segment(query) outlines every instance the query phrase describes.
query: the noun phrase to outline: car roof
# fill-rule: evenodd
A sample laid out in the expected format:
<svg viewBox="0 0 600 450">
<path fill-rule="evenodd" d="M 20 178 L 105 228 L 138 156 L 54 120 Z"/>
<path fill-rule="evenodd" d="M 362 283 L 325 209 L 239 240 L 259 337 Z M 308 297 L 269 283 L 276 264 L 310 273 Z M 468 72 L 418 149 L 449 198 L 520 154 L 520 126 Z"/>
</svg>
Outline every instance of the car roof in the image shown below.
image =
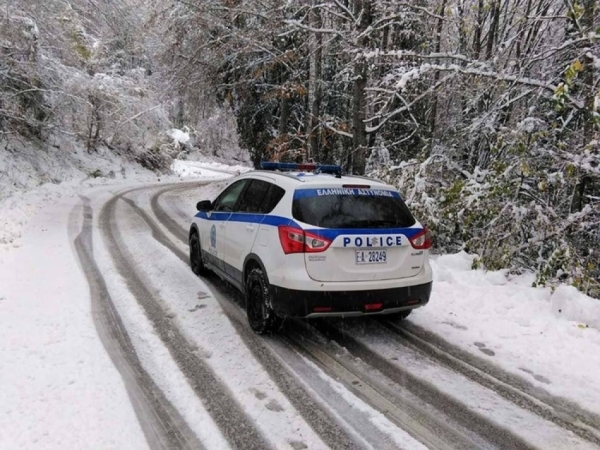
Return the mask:
<svg viewBox="0 0 600 450">
<path fill-rule="evenodd" d="M 283 172 L 264 170 L 254 170 L 244 174 L 240 177 L 251 177 L 256 176 L 274 179 L 283 187 L 294 189 L 298 187 L 307 187 L 312 184 L 318 185 L 339 186 L 351 184 L 358 185 L 364 185 L 368 183 L 371 186 L 394 188 L 378 179 L 353 175 L 342 175 L 341 178 L 332 174 L 307 172 Z"/>
</svg>

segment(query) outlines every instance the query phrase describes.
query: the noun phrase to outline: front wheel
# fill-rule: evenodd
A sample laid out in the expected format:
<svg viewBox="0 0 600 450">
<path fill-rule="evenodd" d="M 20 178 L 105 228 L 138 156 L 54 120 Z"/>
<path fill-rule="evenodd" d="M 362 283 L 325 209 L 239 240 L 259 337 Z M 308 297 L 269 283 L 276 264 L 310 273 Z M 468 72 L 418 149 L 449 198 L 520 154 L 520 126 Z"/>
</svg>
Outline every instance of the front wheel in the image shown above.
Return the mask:
<svg viewBox="0 0 600 450">
<path fill-rule="evenodd" d="M 269 285 L 265 275 L 261 268 L 255 268 L 249 273 L 246 283 L 246 307 L 248 319 L 251 329 L 258 334 L 263 334 L 277 330 L 281 325 L 281 320 L 275 313 L 271 305 L 271 299 Z"/>
<path fill-rule="evenodd" d="M 190 260 L 190 264 L 192 271 L 197 275 L 206 274 L 207 270 L 202 260 L 200 242 L 198 234 L 195 232 L 193 232 L 190 237 L 189 242 Z"/>
</svg>

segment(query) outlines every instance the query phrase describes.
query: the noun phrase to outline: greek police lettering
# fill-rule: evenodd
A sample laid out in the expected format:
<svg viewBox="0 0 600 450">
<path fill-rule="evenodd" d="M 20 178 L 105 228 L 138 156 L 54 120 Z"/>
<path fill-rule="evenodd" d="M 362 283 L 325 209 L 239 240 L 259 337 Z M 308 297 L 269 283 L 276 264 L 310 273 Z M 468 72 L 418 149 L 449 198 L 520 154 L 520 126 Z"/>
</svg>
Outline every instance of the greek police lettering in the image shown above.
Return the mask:
<svg viewBox="0 0 600 450">
<path fill-rule="evenodd" d="M 341 195 L 356 195 L 355 190 L 356 189 L 336 188 L 331 188 L 329 189 L 317 189 L 317 195 L 320 196 Z"/>
<path fill-rule="evenodd" d="M 378 196 L 393 197 L 393 195 L 391 191 L 384 190 L 364 189 L 358 189 L 358 195 L 374 196 Z"/>
<path fill-rule="evenodd" d="M 388 197 L 392 197 L 395 195 L 392 191 L 376 189 L 362 189 L 340 188 L 330 188 L 326 189 L 316 189 L 317 196 L 329 196 L 352 195 L 369 196 Z"/>
</svg>

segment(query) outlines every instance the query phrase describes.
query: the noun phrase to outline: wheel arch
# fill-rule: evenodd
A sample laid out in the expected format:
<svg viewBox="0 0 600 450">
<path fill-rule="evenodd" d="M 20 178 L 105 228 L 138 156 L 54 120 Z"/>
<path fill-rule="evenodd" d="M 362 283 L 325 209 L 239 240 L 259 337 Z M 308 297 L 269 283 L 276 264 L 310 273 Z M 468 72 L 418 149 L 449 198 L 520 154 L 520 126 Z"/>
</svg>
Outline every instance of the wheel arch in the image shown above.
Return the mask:
<svg viewBox="0 0 600 450">
<path fill-rule="evenodd" d="M 244 261 L 242 276 L 242 284 L 245 291 L 247 278 L 250 272 L 254 268 L 260 268 L 265 276 L 267 283 L 269 282 L 268 278 L 268 274 L 262 261 L 258 255 L 252 253 L 248 254 Z"/>
<path fill-rule="evenodd" d="M 200 238 L 200 233 L 197 224 L 193 223 L 190 228 L 189 232 L 188 239 L 191 238 L 192 234 L 196 233 Z"/>
</svg>

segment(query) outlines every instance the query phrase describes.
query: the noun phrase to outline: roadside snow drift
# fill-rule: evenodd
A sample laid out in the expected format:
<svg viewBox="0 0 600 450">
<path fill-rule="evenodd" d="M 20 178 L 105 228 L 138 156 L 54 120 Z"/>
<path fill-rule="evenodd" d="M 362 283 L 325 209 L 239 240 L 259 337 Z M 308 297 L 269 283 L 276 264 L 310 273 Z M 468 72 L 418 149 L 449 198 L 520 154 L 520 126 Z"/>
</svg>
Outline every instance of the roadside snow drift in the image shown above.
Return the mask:
<svg viewBox="0 0 600 450">
<path fill-rule="evenodd" d="M 533 274 L 507 278 L 505 271 L 489 272 L 470 269 L 473 257 L 463 252 L 458 254 L 441 256 L 432 261 L 434 276 L 433 293 L 429 304 L 411 315 L 409 321 L 437 334 L 447 341 L 499 365 L 511 372 L 523 377 L 552 394 L 573 400 L 589 410 L 600 413 L 600 317 L 600 301 L 587 297 L 572 287 L 561 286 L 553 293 L 550 288 L 532 288 Z"/>
</svg>

